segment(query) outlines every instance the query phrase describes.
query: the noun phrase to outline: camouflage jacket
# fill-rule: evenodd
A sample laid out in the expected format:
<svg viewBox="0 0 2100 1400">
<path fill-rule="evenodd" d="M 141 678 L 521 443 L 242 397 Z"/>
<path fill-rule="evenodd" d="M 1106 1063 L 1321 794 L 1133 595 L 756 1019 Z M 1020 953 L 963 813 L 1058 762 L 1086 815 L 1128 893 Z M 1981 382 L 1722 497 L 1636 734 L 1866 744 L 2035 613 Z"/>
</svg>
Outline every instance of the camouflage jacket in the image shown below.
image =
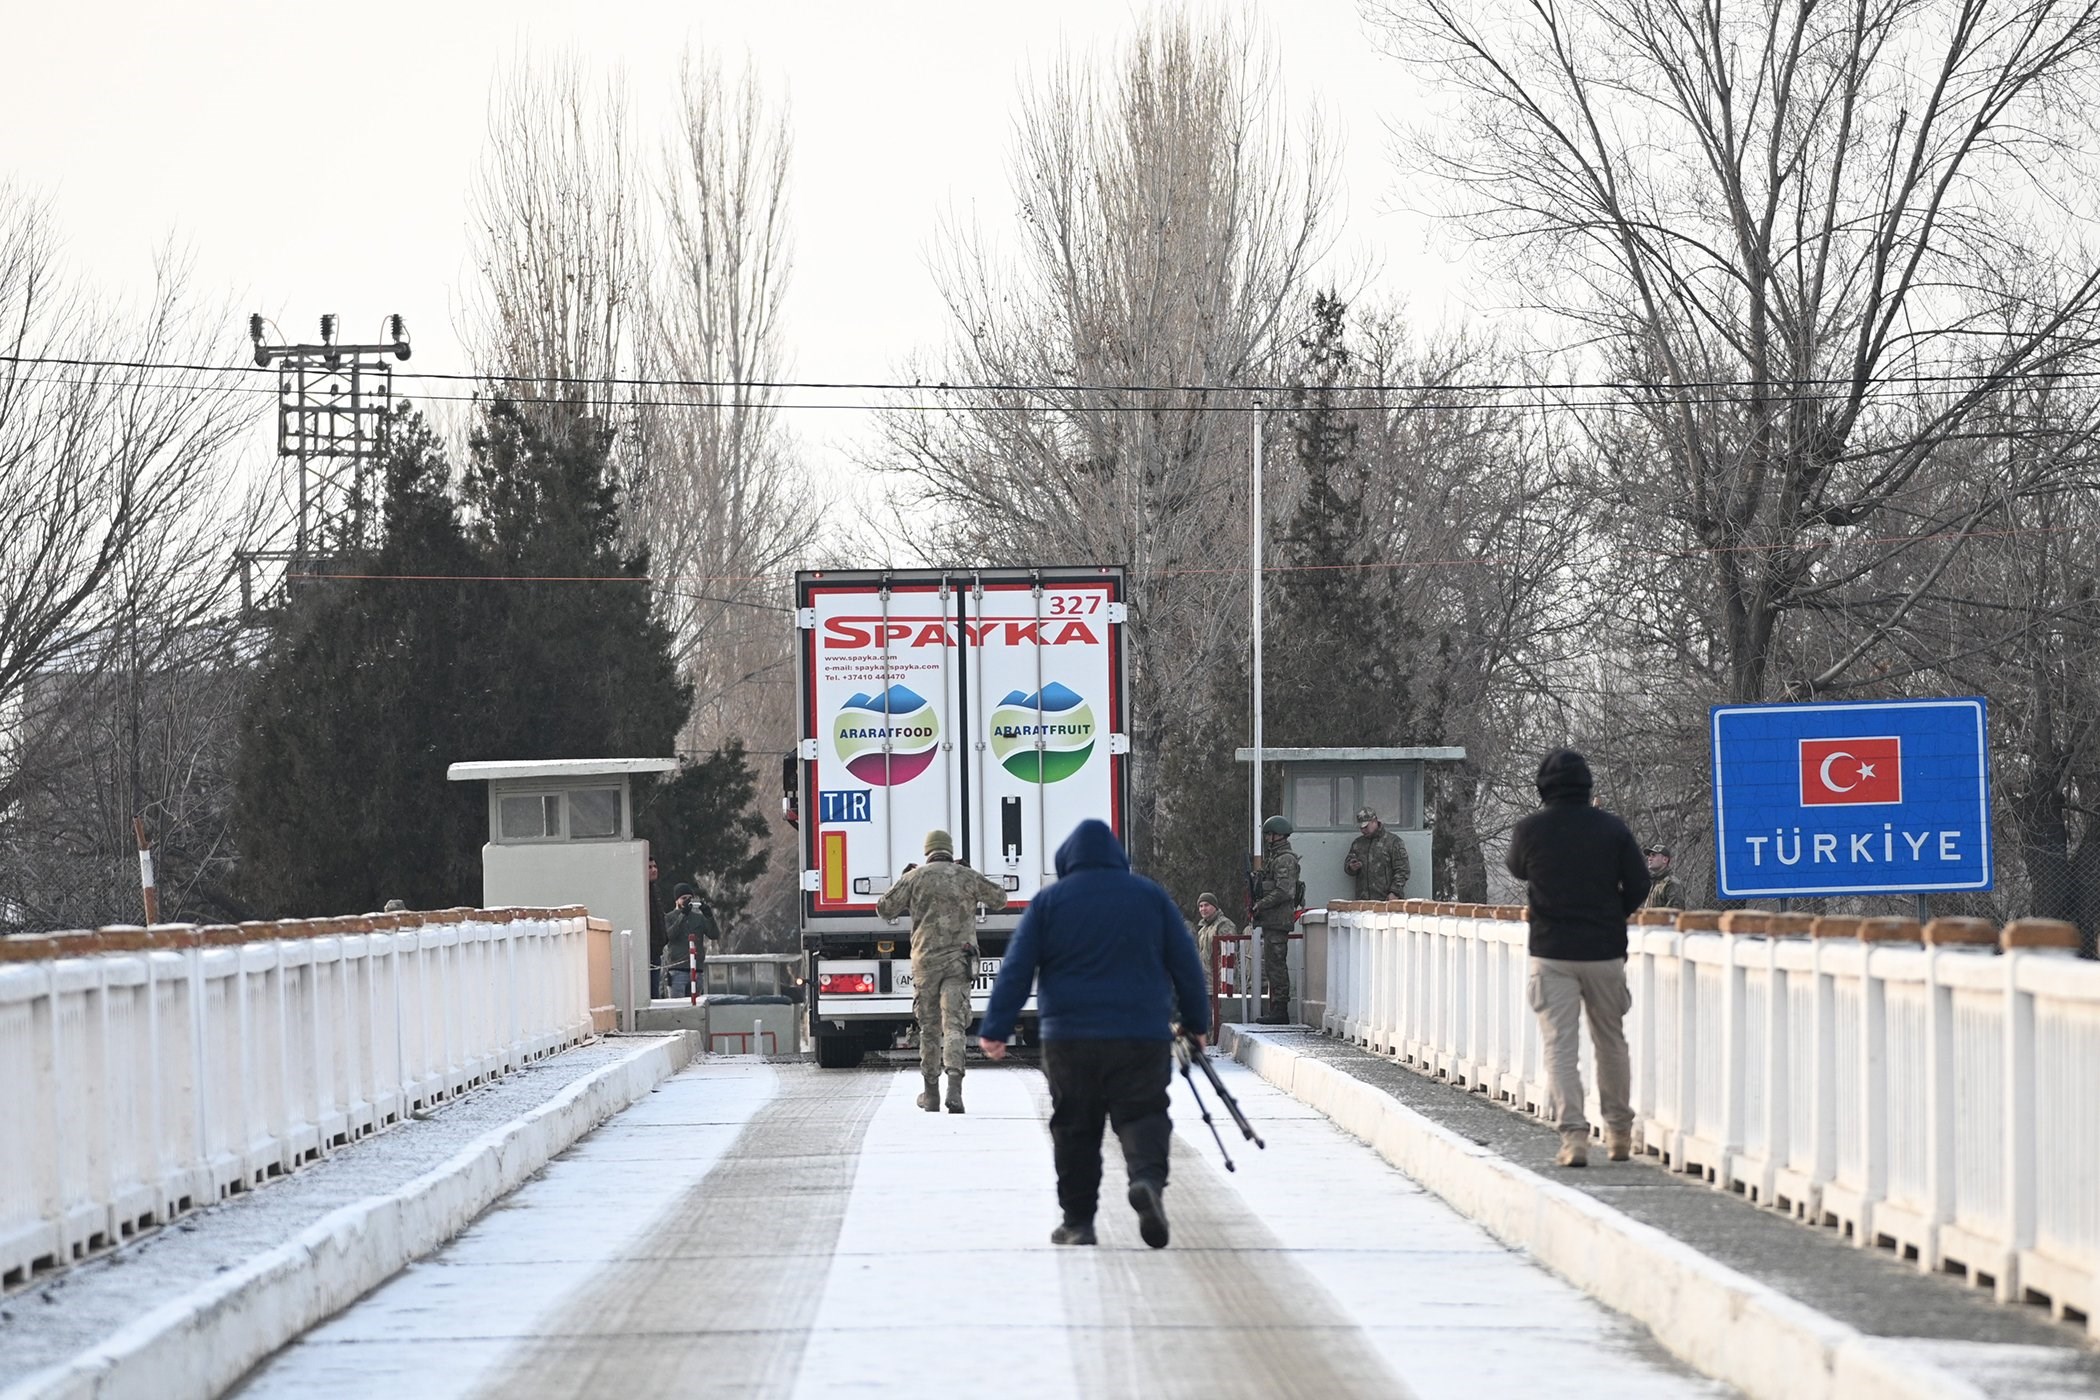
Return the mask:
<svg viewBox="0 0 2100 1400">
<path fill-rule="evenodd" d="M 1678 884 L 1673 874 L 1667 872 L 1652 881 L 1649 892 L 1644 901 L 1643 907 L 1656 908 L 1680 908 Z"/>
<path fill-rule="evenodd" d="M 1380 901 L 1406 898 L 1405 889 L 1410 873 L 1410 860 L 1402 839 L 1388 828 L 1382 828 L 1376 837 L 1359 836 L 1352 842 L 1345 860 L 1345 870 L 1355 878 L 1355 899 Z"/>
<path fill-rule="evenodd" d="M 1211 919 L 1200 921 L 1194 925 L 1193 932 L 1199 955 L 1199 959 L 1207 979 L 1213 977 L 1213 962 L 1217 938 L 1234 936 L 1238 931 L 1236 927 L 1221 911 Z"/>
<path fill-rule="evenodd" d="M 1295 925 L 1296 887 L 1300 877 L 1299 858 L 1287 840 L 1269 848 L 1264 869 L 1259 878 L 1253 921 L 1266 931 L 1287 931 Z"/>
<path fill-rule="evenodd" d="M 908 914 L 912 923 L 911 954 L 915 975 L 929 969 L 943 970 L 975 958 L 976 918 L 980 903 L 988 911 L 1002 909 L 1008 900 L 1002 886 L 962 863 L 938 859 L 925 862 L 899 879 L 878 901 L 877 913 L 886 920 Z"/>
</svg>

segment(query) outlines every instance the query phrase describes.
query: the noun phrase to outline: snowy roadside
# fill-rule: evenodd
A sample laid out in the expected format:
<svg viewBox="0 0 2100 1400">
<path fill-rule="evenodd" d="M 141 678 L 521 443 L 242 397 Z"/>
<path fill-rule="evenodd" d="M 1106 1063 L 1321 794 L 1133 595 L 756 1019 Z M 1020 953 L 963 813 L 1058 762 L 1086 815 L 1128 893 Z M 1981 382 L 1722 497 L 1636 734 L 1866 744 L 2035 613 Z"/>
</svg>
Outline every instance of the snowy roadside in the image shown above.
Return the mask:
<svg viewBox="0 0 2100 1400">
<path fill-rule="evenodd" d="M 275 1250 L 336 1211 L 399 1191 L 487 1135 L 547 1105 L 579 1082 L 667 1038 L 625 1037 L 594 1042 L 527 1066 L 445 1104 L 430 1114 L 348 1146 L 278 1182 L 193 1213 L 110 1254 L 34 1283 L 0 1300 L 0 1389 L 101 1344 L 148 1313 Z"/>
</svg>

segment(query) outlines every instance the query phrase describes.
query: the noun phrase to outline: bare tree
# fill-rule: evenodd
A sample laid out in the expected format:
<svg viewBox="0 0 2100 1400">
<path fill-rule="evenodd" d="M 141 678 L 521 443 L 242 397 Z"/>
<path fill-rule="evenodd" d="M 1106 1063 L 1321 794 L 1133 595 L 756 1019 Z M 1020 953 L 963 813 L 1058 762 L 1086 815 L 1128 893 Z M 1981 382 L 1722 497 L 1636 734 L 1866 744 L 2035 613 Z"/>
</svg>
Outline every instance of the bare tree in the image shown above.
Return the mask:
<svg viewBox="0 0 2100 1400">
<path fill-rule="evenodd" d="M 1316 123 L 1293 131 L 1264 45 L 1229 21 L 1205 26 L 1177 8 L 1151 20 L 1112 62 L 1063 61 L 1023 97 L 1012 164 L 1019 247 L 952 230 L 936 269 L 957 330 L 933 380 L 966 387 L 938 394 L 945 412 L 889 412 L 881 465 L 939 511 L 918 530 L 919 550 L 940 562 L 1051 560 L 1131 565 L 1135 845 L 1141 859 L 1158 861 L 1174 813 L 1160 783 L 1160 755 L 1179 743 L 1230 751 L 1212 718 L 1212 667 L 1240 647 L 1253 394 L 1219 389 L 1260 383 L 1274 369 L 1320 254 L 1331 189 L 1327 153 Z M 1186 800 L 1215 806 L 1215 791 Z"/>
<path fill-rule="evenodd" d="M 644 363 L 652 374 L 685 382 L 676 407 L 645 408 L 649 453 L 631 492 L 629 521 L 650 547 L 653 571 L 663 580 L 682 662 L 697 691 L 690 741 L 697 749 L 739 732 L 760 749 L 785 748 L 793 721 L 786 578 L 811 546 L 819 520 L 795 446 L 780 418 L 778 387 L 785 368 L 781 314 L 791 261 L 787 197 L 791 145 L 786 104 L 770 109 L 758 78 L 747 68 L 732 84 L 716 61 L 688 54 L 681 76 L 680 122 L 665 147 L 659 193 L 666 239 L 650 304 Z M 755 736 L 750 729 L 753 688 L 771 698 L 767 716 L 781 732 Z"/>
<path fill-rule="evenodd" d="M 644 210 L 629 157 L 634 138 L 624 83 L 617 75 L 599 85 L 576 54 L 538 61 L 520 53 L 499 76 L 490 100 L 487 147 L 469 201 L 470 247 L 481 280 L 468 305 L 464 330 L 478 369 L 514 398 L 544 398 L 613 421 L 620 391 L 611 381 L 633 371 L 633 330 L 646 280 Z"/>
<path fill-rule="evenodd" d="M 0 890 L 0 928 L 79 928 L 141 921 L 142 909 L 133 820 L 143 818 L 154 848 L 161 919 L 207 923 L 246 916 L 232 892 L 231 780 L 249 669 L 242 627 L 229 620 L 200 624 L 170 638 L 145 628 L 98 671 L 81 674 L 64 669 L 43 673 L 27 689 L 10 805 L 0 816 L 0 843 L 9 853 Z"/>
<path fill-rule="evenodd" d="M 781 418 L 777 384 L 787 372 L 782 309 L 793 259 L 788 200 L 792 142 L 787 103 L 772 104 L 749 64 L 731 80 L 712 56 L 688 53 L 681 72 L 677 121 L 665 143 L 657 189 L 663 232 L 641 361 L 649 375 L 682 381 L 673 406 L 640 409 L 648 451 L 631 491 L 629 521 L 645 540 L 696 702 L 681 747 L 703 753 L 734 737 L 753 751 L 762 792 L 772 780 L 772 759 L 791 750 L 795 733 L 790 577 L 814 545 L 821 516 L 797 446 Z M 790 927 L 795 901 L 793 831 L 775 830 L 776 856 L 754 890 L 745 928 L 776 939 Z"/>
<path fill-rule="evenodd" d="M 16 187 L 0 186 L 0 374 L 0 835 L 0 846 L 15 853 L 0 869 L 0 902 L 28 911 L 24 800 L 33 793 L 57 794 L 81 811 L 103 806 L 130 816 L 146 813 L 159 780 L 140 764 L 97 775 L 111 751 L 41 744 L 38 737 L 98 706 L 116 677 L 128 684 L 178 665 L 187 640 L 224 617 L 231 604 L 230 562 L 235 545 L 252 536 L 252 515 L 236 485 L 233 452 L 260 406 L 232 374 L 159 365 L 231 364 L 230 318 L 201 308 L 189 291 L 187 267 L 170 253 L 160 256 L 154 289 L 140 307 L 100 298 L 63 275 L 47 206 Z M 135 873 L 128 840 L 81 851 L 78 858 Z M 60 880 L 92 883 L 103 875 L 72 872 Z M 48 912 L 53 919 L 82 917 L 68 905 Z M 143 701 L 126 712 L 135 733 Z"/>
<path fill-rule="evenodd" d="M 676 115 L 656 161 L 638 158 L 625 90 L 617 79 L 599 86 L 574 55 L 534 65 L 521 59 L 501 80 L 491 106 L 490 141 L 474 204 L 484 286 L 471 323 L 478 362 L 499 391 L 591 414 L 611 431 L 626 543 L 647 551 L 655 603 L 673 631 L 679 663 L 695 687 L 695 705 L 679 745 L 699 753 L 737 737 L 764 761 L 789 747 L 793 728 L 789 575 L 814 538 L 819 518 L 773 385 L 784 373 L 782 306 L 791 265 L 788 189 L 791 144 L 785 103 L 773 107 L 752 71 L 726 79 L 719 61 L 689 53 L 682 70 Z M 758 893 L 755 916 L 792 900 L 785 884 L 777 901 Z"/>
<path fill-rule="evenodd" d="M 1894 551 L 1944 560 L 2003 509 L 1992 487 L 1930 495 L 1937 514 L 1913 517 L 1914 485 L 2010 385 L 2058 366 L 2092 343 L 2100 267 L 2078 238 L 2091 214 L 2089 103 L 2100 47 L 2100 11 L 2085 3 L 1898 0 L 1872 6 L 1781 4 L 1681 6 L 1664 0 L 1518 0 L 1463 6 L 1443 0 L 1384 0 L 1371 6 L 1399 55 L 1444 81 L 1456 107 L 1414 147 L 1469 229 L 1503 252 L 1519 283 L 1621 387 L 1579 407 L 1593 430 L 1597 523 L 1653 565 L 1614 576 L 1610 615 L 1708 681 L 1714 699 L 1809 693 L 1866 681 L 1913 599 L 1857 606 L 1855 585 Z M 1792 657 L 1789 622 L 1811 607 L 1848 624 L 1841 645 Z M 1854 551 L 1844 567 L 1828 567 L 1834 542 Z"/>
</svg>

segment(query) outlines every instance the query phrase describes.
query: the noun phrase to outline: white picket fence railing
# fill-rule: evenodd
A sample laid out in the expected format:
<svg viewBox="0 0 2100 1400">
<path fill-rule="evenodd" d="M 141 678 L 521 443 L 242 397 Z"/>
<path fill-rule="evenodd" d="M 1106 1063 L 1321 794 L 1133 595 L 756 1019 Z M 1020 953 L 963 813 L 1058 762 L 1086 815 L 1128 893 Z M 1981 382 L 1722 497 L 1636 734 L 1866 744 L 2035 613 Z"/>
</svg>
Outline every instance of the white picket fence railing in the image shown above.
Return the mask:
<svg viewBox="0 0 2100 1400">
<path fill-rule="evenodd" d="M 11 1288 L 191 1210 L 254 1187 L 409 1115 L 593 1034 L 592 943 L 610 936 L 577 909 L 463 911 L 228 926 L 160 926 L 0 941 L 0 1285 Z"/>
<path fill-rule="evenodd" d="M 1979 920 L 1844 919 L 1755 913 L 1643 911 L 1628 932 L 1636 1142 L 1664 1164 L 1865 1244 L 1892 1249 L 1926 1269 L 1960 1273 L 2004 1299 L 2040 1302 L 2100 1333 L 2100 963 L 2078 960 L 2072 926 L 2028 919 L 1999 930 Z M 1541 1113 L 1547 1097 L 1536 1018 L 1526 1002 L 1527 928 L 1520 908 L 1406 901 L 1329 907 L 1326 1031 L 1529 1113 Z M 1587 1034 L 1583 1067 L 1592 1123 L 1599 1122 Z"/>
</svg>

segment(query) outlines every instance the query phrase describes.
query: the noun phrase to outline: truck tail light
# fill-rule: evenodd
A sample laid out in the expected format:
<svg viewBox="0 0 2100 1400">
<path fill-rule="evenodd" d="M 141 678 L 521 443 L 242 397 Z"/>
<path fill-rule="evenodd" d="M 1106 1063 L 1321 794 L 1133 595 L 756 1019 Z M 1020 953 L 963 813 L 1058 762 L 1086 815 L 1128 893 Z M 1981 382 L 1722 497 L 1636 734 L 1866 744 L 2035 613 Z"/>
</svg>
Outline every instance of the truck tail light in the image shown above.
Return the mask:
<svg viewBox="0 0 2100 1400">
<path fill-rule="evenodd" d="M 818 977 L 818 989 L 821 994 L 873 994 L 876 990 L 874 974 L 864 973 L 820 973 Z"/>
</svg>

